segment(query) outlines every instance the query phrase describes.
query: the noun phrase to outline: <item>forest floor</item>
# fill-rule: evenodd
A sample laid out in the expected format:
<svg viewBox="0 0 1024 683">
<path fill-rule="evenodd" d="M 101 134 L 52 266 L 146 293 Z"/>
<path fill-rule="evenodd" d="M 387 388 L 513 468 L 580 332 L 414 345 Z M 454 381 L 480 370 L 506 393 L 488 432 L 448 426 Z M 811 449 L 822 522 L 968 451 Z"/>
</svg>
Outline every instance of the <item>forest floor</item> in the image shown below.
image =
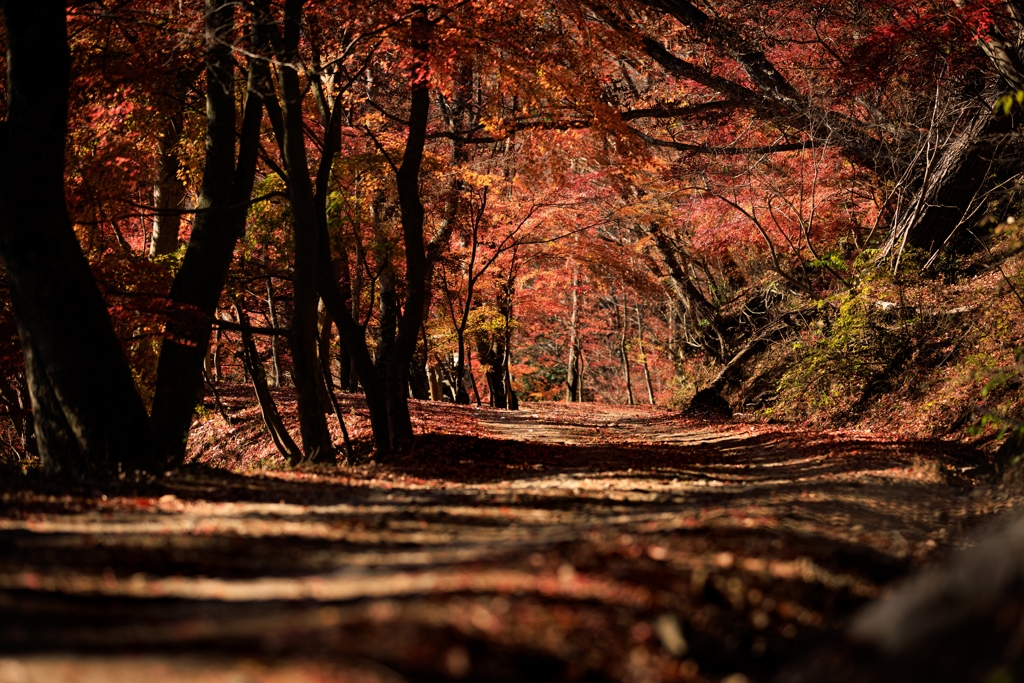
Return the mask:
<svg viewBox="0 0 1024 683">
<path fill-rule="evenodd" d="M 105 485 L 57 486 L 29 466 L 10 465 L 0 478 L 0 683 L 67 681 L 323 682 L 332 681 L 763 681 L 839 633 L 852 613 L 916 567 L 940 560 L 965 540 L 965 532 L 1021 502 L 982 465 L 985 456 L 954 443 L 892 440 L 869 432 L 821 432 L 791 426 L 699 421 L 654 408 L 597 405 L 525 404 L 519 413 L 416 402 L 413 409 L 422 434 L 413 453 L 395 463 L 283 470 L 261 455 L 246 464 L 237 459 L 267 446 L 251 408 L 243 410 L 244 386 L 221 392 L 232 427 L 216 414 L 197 427 L 191 448 L 195 462 L 163 477 Z M 346 400 L 356 439 L 366 437 L 358 404 Z"/>
</svg>

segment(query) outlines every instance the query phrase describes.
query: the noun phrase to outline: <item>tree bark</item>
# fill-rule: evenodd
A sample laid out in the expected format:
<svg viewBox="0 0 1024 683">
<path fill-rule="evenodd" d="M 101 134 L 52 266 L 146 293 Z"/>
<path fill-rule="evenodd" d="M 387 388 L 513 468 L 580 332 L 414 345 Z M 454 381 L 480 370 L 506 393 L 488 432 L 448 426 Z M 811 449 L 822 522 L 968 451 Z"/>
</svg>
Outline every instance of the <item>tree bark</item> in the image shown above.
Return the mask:
<svg viewBox="0 0 1024 683">
<path fill-rule="evenodd" d="M 325 417 L 319 387 L 322 381 L 317 355 L 317 307 L 319 299 L 317 290 L 318 224 L 313 187 L 309 172 L 302 107 L 303 95 L 298 72 L 300 56 L 298 51 L 304 0 L 285 0 L 283 44 L 278 72 L 284 127 L 283 151 L 291 202 L 294 237 L 294 258 L 293 281 L 294 305 L 290 342 L 293 364 L 293 380 L 296 391 L 303 450 L 307 459 L 313 462 L 333 462 L 335 457 Z"/>
<path fill-rule="evenodd" d="M 658 224 L 652 222 L 645 225 L 643 231 L 653 239 L 653 247 L 667 267 L 671 288 L 677 302 L 688 317 L 694 336 L 719 360 L 724 362 L 728 349 L 724 338 L 718 327 L 717 320 L 717 311 L 697 287 L 687 271 L 687 262 L 688 256 L 680 246 L 668 237 Z M 708 344 L 709 333 L 714 335 L 713 341 Z"/>
<path fill-rule="evenodd" d="M 632 378 L 627 345 L 628 325 L 628 311 L 624 298 L 622 309 L 622 326 L 620 332 L 620 346 L 619 350 L 623 363 L 624 373 L 627 395 L 627 401 L 630 406 L 634 405 L 635 401 L 632 384 Z"/>
<path fill-rule="evenodd" d="M 0 131 L 0 252 L 5 265 L 24 355 L 40 457 L 47 470 L 77 476 L 139 470 L 159 471 L 160 465 L 148 418 L 96 282 L 74 234 L 64 195 L 64 170 L 70 64 L 64 3 L 51 0 L 16 2 L 9 0 L 2 3 L 8 54 L 8 116 Z"/>
<path fill-rule="evenodd" d="M 212 319 L 221 295 L 237 241 L 244 231 L 248 206 L 254 184 L 263 107 L 258 88 L 265 81 L 266 63 L 255 57 L 249 59 L 249 76 L 236 158 L 234 83 L 234 65 L 231 43 L 234 26 L 234 3 L 229 0 L 207 0 L 206 19 L 207 132 L 206 155 L 197 213 L 182 264 L 171 287 L 170 298 L 179 308 L 179 313 L 168 321 L 159 360 L 152 419 L 159 445 L 170 466 L 181 464 L 194 409 L 203 383 L 203 360 L 209 343 Z M 254 46 L 259 49 L 265 44 L 264 30 L 254 18 Z"/>
<path fill-rule="evenodd" d="M 286 429 L 278 411 L 274 400 L 267 383 L 265 368 L 259 357 L 251 332 L 248 317 L 236 302 L 234 309 L 241 332 L 243 351 L 243 361 L 251 378 L 252 384 L 257 397 L 265 424 L 278 451 L 290 465 L 295 465 L 302 461 L 302 453 Z"/>
<path fill-rule="evenodd" d="M 579 328 L 580 306 L 578 289 L 579 285 L 578 267 L 574 266 L 572 278 L 571 307 L 569 326 L 569 352 L 566 385 L 567 383 L 566 402 L 580 402 L 582 398 L 582 389 L 580 359 L 580 339 Z"/>
<path fill-rule="evenodd" d="M 643 325 L 639 303 L 635 308 L 637 318 L 639 351 L 641 355 L 645 381 L 650 405 L 655 405 L 655 399 L 652 380 L 647 357 L 644 346 L 643 331 Z"/>
<path fill-rule="evenodd" d="M 331 412 L 332 408 L 332 393 L 334 389 L 334 379 L 331 370 L 330 344 L 331 340 L 333 323 L 321 299 L 318 303 L 317 328 L 317 356 L 319 365 L 323 370 L 322 374 L 324 379 L 320 393 L 324 411 Z"/>
<path fill-rule="evenodd" d="M 425 145 L 430 102 L 426 57 L 431 28 L 425 7 L 417 6 L 412 21 L 414 59 L 412 71 L 410 121 L 406 147 L 397 175 L 397 183 L 406 257 L 406 286 L 405 313 L 398 322 L 390 348 L 378 348 L 378 359 L 384 367 L 375 364 L 366 345 L 365 332 L 349 311 L 349 302 L 339 286 L 331 264 L 330 239 L 324 219 L 319 226 L 319 259 L 318 288 L 328 310 L 338 326 L 340 335 L 351 354 L 354 368 L 366 393 L 377 455 L 384 458 L 395 452 L 404 452 L 412 445 L 413 433 L 408 408 L 408 384 L 409 364 L 415 351 L 426 299 L 427 259 L 423 238 L 424 211 L 419 194 L 419 172 Z M 398 310 L 397 301 L 383 301 L 388 295 L 387 287 L 382 285 L 382 305 Z M 382 309 L 382 328 L 396 317 Z M 381 343 L 391 343 L 391 336 L 385 329 L 381 336 Z M 331 144 L 325 144 L 325 150 L 333 149 Z"/>
<path fill-rule="evenodd" d="M 416 350 L 410 365 L 410 392 L 413 398 L 420 400 L 426 400 L 430 399 L 429 379 L 427 373 L 428 349 L 425 329 L 421 323 L 421 334 L 418 340 Z"/>
<path fill-rule="evenodd" d="M 150 258 L 173 253 L 179 248 L 179 232 L 182 219 L 181 211 L 183 207 L 185 195 L 185 184 L 178 176 L 180 166 L 177 151 L 184 119 L 183 102 L 181 107 L 172 114 L 158 140 L 158 175 L 154 185 L 153 198 L 155 210 L 149 254 Z"/>
<path fill-rule="evenodd" d="M 405 311 L 399 323 L 394 346 L 388 360 L 386 375 L 386 388 L 388 403 L 388 419 L 392 448 L 396 452 L 405 452 L 411 448 L 414 436 L 408 406 L 408 370 L 415 348 L 419 329 L 422 323 L 427 284 L 426 278 L 428 267 L 424 238 L 424 212 L 419 189 L 419 173 L 424 152 L 430 105 L 427 54 L 432 29 L 425 6 L 417 6 L 412 19 L 412 37 L 413 59 L 411 74 L 411 95 L 409 132 L 403 159 L 396 176 L 406 259 L 406 292 Z"/>
<path fill-rule="evenodd" d="M 271 387 L 279 387 L 281 380 L 280 364 L 277 339 L 277 335 L 272 335 L 270 340 L 271 350 L 271 366 L 273 373 L 270 383 Z M 267 277 L 267 291 L 268 321 L 273 329 L 278 327 L 273 290 L 272 277 Z M 219 340 L 219 330 L 218 332 L 218 342 Z"/>
</svg>

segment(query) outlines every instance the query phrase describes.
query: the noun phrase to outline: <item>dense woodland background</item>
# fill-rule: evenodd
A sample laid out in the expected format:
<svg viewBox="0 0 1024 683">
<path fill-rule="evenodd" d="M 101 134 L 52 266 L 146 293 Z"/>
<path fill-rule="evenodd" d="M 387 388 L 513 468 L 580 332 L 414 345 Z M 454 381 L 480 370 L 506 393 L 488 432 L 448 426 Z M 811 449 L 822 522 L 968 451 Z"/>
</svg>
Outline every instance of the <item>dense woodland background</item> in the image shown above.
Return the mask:
<svg viewBox="0 0 1024 683">
<path fill-rule="evenodd" d="M 50 471 L 161 470 L 183 462 L 191 424 L 224 412 L 217 386 L 250 381 L 275 445 L 289 463 L 359 458 L 370 443 L 333 444 L 328 425 L 346 419 L 337 392 L 365 392 L 378 458 L 408 450 L 414 438 L 407 398 L 509 407 L 536 400 L 648 403 L 774 420 L 881 427 L 903 434 L 967 438 L 993 446 L 1022 420 L 1018 355 L 1024 327 L 1018 211 L 1024 3 L 1013 1 L 886 1 L 488 0 L 338 3 L 127 0 L 4 6 L 7 65 L 2 254 L 6 263 L 0 322 L 3 447 L 11 459 L 39 454 Z M 295 392 L 300 429 L 289 431 L 275 405 L 277 386 Z"/>
</svg>

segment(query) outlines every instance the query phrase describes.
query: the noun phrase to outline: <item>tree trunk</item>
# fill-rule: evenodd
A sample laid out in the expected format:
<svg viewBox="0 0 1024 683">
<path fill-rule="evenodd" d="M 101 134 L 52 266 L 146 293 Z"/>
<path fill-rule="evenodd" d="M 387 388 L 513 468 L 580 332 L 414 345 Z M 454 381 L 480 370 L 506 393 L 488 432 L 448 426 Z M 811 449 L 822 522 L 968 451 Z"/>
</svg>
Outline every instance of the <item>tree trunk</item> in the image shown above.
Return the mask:
<svg viewBox="0 0 1024 683">
<path fill-rule="evenodd" d="M 386 385 L 390 434 L 393 451 L 402 453 L 411 448 L 414 436 L 408 408 L 408 368 L 416 346 L 419 329 L 422 324 L 428 284 L 426 280 L 428 266 L 424 240 L 424 209 L 420 198 L 419 173 L 424 151 L 430 104 L 427 56 L 431 30 L 425 6 L 417 6 L 412 19 L 412 35 L 413 59 L 411 71 L 411 95 L 409 132 L 402 162 L 397 174 L 397 185 L 406 258 L 406 290 L 405 313 L 399 323 L 394 347 L 387 362 Z"/>
<path fill-rule="evenodd" d="M 334 381 L 331 369 L 330 343 L 333 323 L 321 299 L 318 303 L 317 330 L 317 353 L 318 363 L 321 368 L 324 381 L 321 385 L 320 394 L 324 411 L 328 413 L 332 411 L 332 393 L 334 389 Z"/>
<path fill-rule="evenodd" d="M 440 367 L 436 364 L 430 366 L 428 371 L 430 395 L 430 401 L 444 401 L 443 380 L 442 373 Z"/>
<path fill-rule="evenodd" d="M 327 229 L 326 221 L 322 221 L 318 229 L 319 245 L 318 291 L 337 325 L 342 340 L 349 354 L 355 375 L 363 387 L 369 411 L 375 449 L 380 457 L 386 457 L 390 454 L 391 444 L 383 379 L 378 372 L 367 346 L 365 330 L 351 314 L 336 277 L 330 257 L 330 239 Z"/>
<path fill-rule="evenodd" d="M 269 383 L 273 387 L 280 387 L 281 377 L 280 364 L 277 339 L 277 335 L 271 335 L 270 341 L 271 351 L 271 366 L 273 373 Z M 273 291 L 272 278 L 268 276 L 267 284 L 268 321 L 273 329 L 277 327 L 277 318 Z M 218 333 L 218 343 L 219 341 L 219 331 Z M 219 378 L 219 368 L 218 370 L 218 380 Z"/>
<path fill-rule="evenodd" d="M 3 5 L 8 55 L 8 116 L 0 131 L 0 251 L 7 272 L 13 306 L 24 353 L 39 451 L 46 470 L 74 475 L 141 470 L 159 471 L 160 466 L 146 413 L 98 287 L 75 236 L 63 193 L 67 105 L 71 61 L 67 41 L 65 3 L 52 0 L 17 2 L 7 0 Z"/>
<path fill-rule="evenodd" d="M 417 350 L 410 365 L 410 391 L 413 398 L 420 400 L 430 400 L 429 379 L 427 373 L 428 351 L 425 329 L 421 323 L 421 334 L 417 344 Z"/>
<path fill-rule="evenodd" d="M 627 395 L 627 401 L 630 406 L 634 405 L 635 401 L 632 384 L 631 370 L 627 345 L 628 327 L 628 311 L 624 299 L 622 310 L 622 324 L 619 349 L 623 364 Z"/>
<path fill-rule="evenodd" d="M 365 344 L 365 332 L 348 310 L 350 303 L 339 287 L 330 264 L 330 241 L 325 219 L 319 223 L 319 261 L 318 288 L 352 356 L 354 366 L 366 393 L 376 449 L 380 457 L 407 450 L 412 445 L 413 433 L 408 408 L 408 383 L 409 365 L 415 350 L 426 298 L 427 261 L 423 239 L 424 212 L 419 193 L 419 169 L 422 161 L 429 115 L 429 86 L 426 80 L 426 52 L 430 31 L 425 8 L 419 5 L 412 20 L 414 58 L 411 73 L 412 78 L 409 134 L 402 162 L 396 175 L 406 257 L 406 290 L 405 313 L 399 320 L 391 349 L 378 349 L 378 361 L 383 363 L 383 373 L 379 372 Z M 391 314 L 382 315 L 382 326 L 390 324 Z M 397 310 L 397 301 L 382 304 Z M 389 335 L 385 333 L 380 341 L 389 342 Z M 325 144 L 325 150 L 333 150 L 333 144 Z M 388 295 L 382 286 L 382 299 Z"/>
<path fill-rule="evenodd" d="M 203 359 L 209 344 L 211 323 L 224 286 L 236 243 L 244 231 L 248 206 L 254 184 L 263 108 L 258 90 L 269 67 L 257 57 L 249 59 L 249 78 L 242 119 L 236 164 L 233 40 L 235 3 L 225 0 L 207 0 L 206 19 L 207 130 L 205 163 L 197 213 L 181 267 L 171 287 L 170 298 L 180 309 L 168 320 L 160 355 L 151 420 L 160 446 L 170 466 L 181 465 L 194 409 L 203 384 Z M 253 28 L 255 48 L 262 48 L 265 36 L 257 18 Z"/>
<path fill-rule="evenodd" d="M 222 362 L 220 350 L 221 348 L 221 331 L 219 326 L 216 331 L 212 354 L 213 374 L 215 381 L 222 381 L 223 377 L 222 368 Z"/>
<path fill-rule="evenodd" d="M 513 251 L 508 275 L 504 283 L 502 304 L 504 321 L 502 342 L 503 346 L 502 363 L 502 370 L 507 409 L 514 410 L 519 410 L 519 400 L 513 387 L 510 370 L 512 329 L 511 325 L 513 310 L 513 295 L 517 268 L 518 246 Z"/>
<path fill-rule="evenodd" d="M 265 370 L 252 337 L 248 317 L 237 303 L 234 306 L 237 321 L 241 329 L 243 352 L 243 362 L 251 378 L 265 424 L 279 453 L 284 457 L 289 464 L 294 465 L 302 461 L 302 453 L 286 429 L 278 411 L 274 400 L 267 383 Z"/>
<path fill-rule="evenodd" d="M 642 359 L 642 363 L 647 391 L 650 405 L 655 405 L 655 399 L 652 380 L 649 367 L 649 364 L 644 346 L 643 331 L 643 324 L 639 305 L 637 304 L 635 308 L 637 318 L 639 351 Z"/>
<path fill-rule="evenodd" d="M 468 375 L 474 394 L 477 406 L 480 407 L 482 403 L 475 377 L 475 374 L 472 370 L 472 362 L 471 353 L 467 347 L 467 354 L 466 375 Z"/>
<path fill-rule="evenodd" d="M 489 392 L 489 403 L 491 407 L 503 409 L 507 409 L 507 400 L 505 390 L 505 369 L 503 365 L 503 350 L 496 340 L 481 340 L 477 341 L 477 353 L 479 362 L 484 369 Z"/>
<path fill-rule="evenodd" d="M 284 127 L 283 151 L 291 203 L 294 238 L 294 254 L 293 283 L 294 303 L 290 342 L 303 452 L 310 462 L 333 462 L 335 458 L 323 408 L 322 379 L 317 356 L 317 308 L 319 299 L 317 291 L 318 226 L 313 188 L 309 171 L 302 109 L 303 95 L 298 72 L 300 57 L 298 50 L 304 0 L 285 0 L 283 49 L 279 55 L 281 62 L 278 72 Z"/>
<path fill-rule="evenodd" d="M 158 176 L 154 185 L 153 197 L 155 210 L 149 254 L 150 258 L 173 253 L 179 248 L 179 233 L 186 188 L 183 181 L 177 176 L 180 168 L 177 150 L 183 124 L 184 115 L 184 103 L 172 114 L 158 140 Z"/>
<path fill-rule="evenodd" d="M 580 306 L 578 289 L 579 285 L 578 267 L 574 266 L 572 278 L 571 305 L 569 334 L 569 353 L 566 384 L 567 382 L 566 402 L 577 402 L 581 401 L 582 384 L 580 380 L 580 339 L 579 328 Z"/>
<path fill-rule="evenodd" d="M 330 406 L 338 422 L 343 439 L 343 444 L 347 461 L 352 464 L 355 458 L 350 437 L 344 419 L 343 412 L 334 393 L 333 379 L 330 366 L 331 362 L 329 353 L 323 351 L 319 357 L 322 376 L 323 376 L 323 385 L 325 388 Z"/>
<path fill-rule="evenodd" d="M 457 355 L 455 369 L 455 375 L 460 379 L 456 387 L 455 403 L 459 404 L 468 405 L 470 402 L 469 394 L 462 379 L 465 375 L 466 371 L 466 359 L 465 326 L 456 329 L 457 341 Z"/>
</svg>

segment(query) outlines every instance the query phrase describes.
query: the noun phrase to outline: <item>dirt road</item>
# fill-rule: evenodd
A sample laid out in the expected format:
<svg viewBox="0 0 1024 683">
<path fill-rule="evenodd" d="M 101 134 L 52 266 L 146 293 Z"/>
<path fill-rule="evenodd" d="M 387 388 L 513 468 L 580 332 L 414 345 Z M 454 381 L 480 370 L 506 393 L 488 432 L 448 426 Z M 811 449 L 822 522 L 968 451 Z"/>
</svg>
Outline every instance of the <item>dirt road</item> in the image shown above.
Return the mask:
<svg viewBox="0 0 1024 683">
<path fill-rule="evenodd" d="M 66 496 L 33 473 L 4 475 L 0 528 L 0 683 L 70 680 L 253 681 L 571 681 L 768 680 L 781 665 L 830 637 L 858 607 L 915 566 L 943 556 L 965 531 L 1005 504 L 974 489 L 984 474 L 975 455 L 944 444 L 888 441 L 871 434 L 825 434 L 777 426 L 701 423 L 652 409 L 529 403 L 518 413 L 420 403 L 416 418 L 423 425 L 445 422 L 447 433 L 423 435 L 415 452 L 395 464 L 238 474 L 197 465 L 153 481 L 81 488 Z"/>
</svg>

